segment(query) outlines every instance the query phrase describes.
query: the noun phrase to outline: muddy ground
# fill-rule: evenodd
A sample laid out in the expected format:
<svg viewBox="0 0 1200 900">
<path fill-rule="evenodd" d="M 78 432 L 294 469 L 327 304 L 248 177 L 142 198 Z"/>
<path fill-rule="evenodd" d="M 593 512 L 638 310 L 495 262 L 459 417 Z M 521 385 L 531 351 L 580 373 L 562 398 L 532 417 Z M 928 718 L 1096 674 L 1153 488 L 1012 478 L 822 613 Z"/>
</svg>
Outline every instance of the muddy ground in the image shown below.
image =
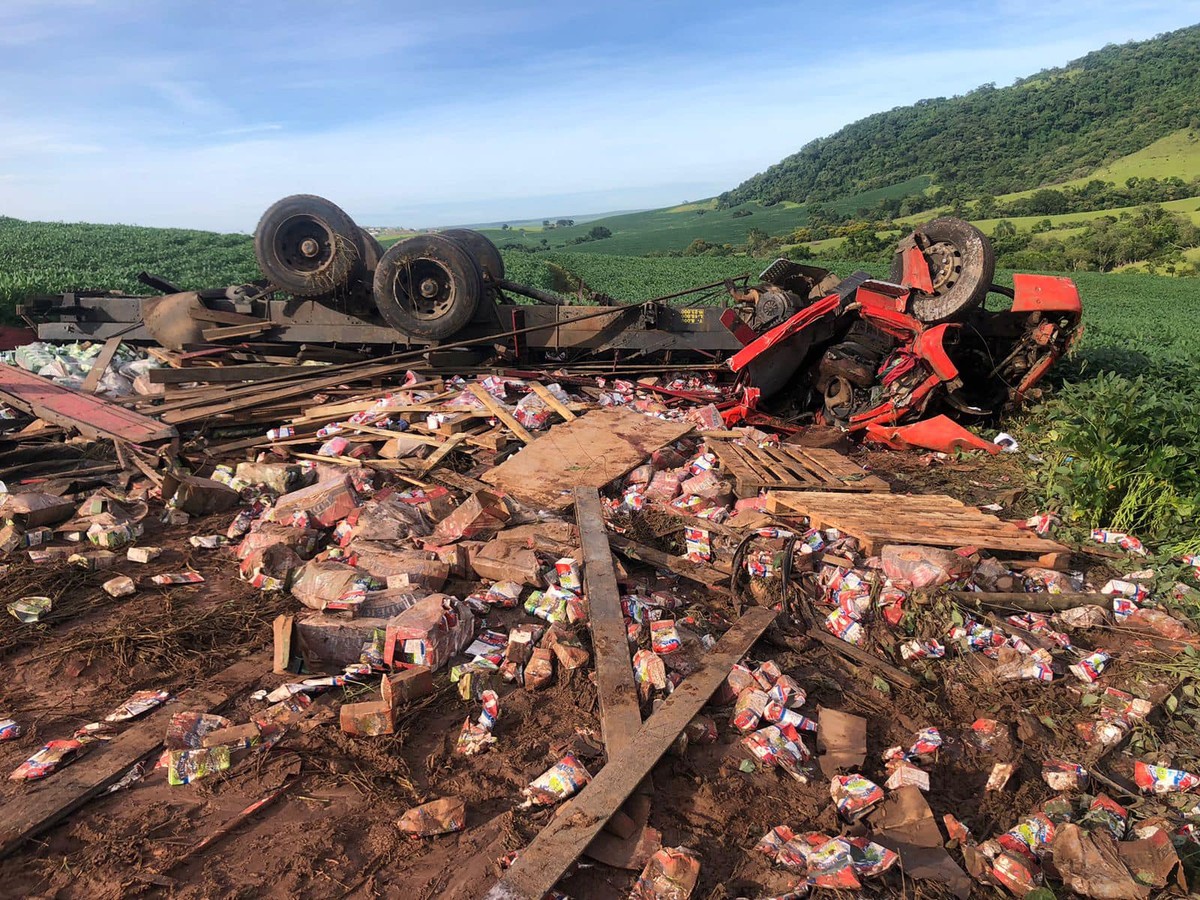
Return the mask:
<svg viewBox="0 0 1200 900">
<path fill-rule="evenodd" d="M 46 898 L 172 897 L 467 898 L 482 896 L 499 872 L 498 858 L 527 844 L 554 812 L 516 810 L 522 788 L 572 747 L 594 770 L 599 767 L 596 693 L 586 668 L 536 694 L 505 684 L 494 750 L 468 759 L 452 753 L 463 719 L 478 712 L 449 686 L 407 710 L 395 736 L 358 738 L 340 732 L 336 713 L 344 694 L 337 689 L 316 700 L 304 722 L 267 753 L 251 756 L 220 776 L 188 786 L 169 787 L 162 772 L 98 799 L 0 863 L 0 895 Z M 261 594 L 236 579 L 236 564 L 229 550 L 191 550 L 178 532 L 142 540 L 171 548 L 159 571 L 193 567 L 208 579 L 203 585 L 139 591 L 135 596 L 113 601 L 98 586 L 114 574 L 15 564 L 5 579 L 6 601 L 32 593 L 56 593 L 56 608 L 47 625 L 24 626 L 5 616 L 0 631 L 5 676 L 0 684 L 0 718 L 11 715 L 26 726 L 20 739 L 0 745 L 0 767 L 9 772 L 42 745 L 102 716 L 138 688 L 186 689 L 248 655 L 262 657 L 261 675 L 223 714 L 240 723 L 264 705 L 247 698 L 252 689 L 274 687 L 288 679 L 270 674 L 271 620 L 299 605 L 288 596 Z M 874 675 L 817 646 L 783 647 L 763 639 L 750 656 L 774 659 L 810 693 L 805 715 L 825 705 L 867 717 L 869 752 L 863 773 L 881 783 L 887 778 L 880 756 L 891 745 L 909 746 L 918 728 L 941 727 L 948 744 L 932 771 L 931 805 L 937 817 L 951 811 L 982 838 L 1004 829 L 1053 794 L 1038 776 L 1043 758 L 1086 754 L 1072 723 L 1089 718 L 1068 678 L 1051 685 L 991 682 L 965 657 L 932 664 L 918 691 L 885 691 Z M 839 833 L 825 778 L 801 785 L 772 771 L 742 772 L 736 738 L 717 714 L 723 735 L 717 744 L 666 756 L 655 769 L 651 825 L 662 831 L 664 845 L 697 849 L 703 864 L 695 898 L 756 897 L 783 890 L 788 881 L 749 851 L 766 830 L 778 824 Z M 1013 517 L 1028 514 L 1018 490 L 1023 460 L 1018 455 L 970 461 L 932 460 L 918 454 L 872 453 L 856 457 L 904 491 L 945 492 L 971 503 L 1001 502 Z M 397 831 L 394 820 L 413 804 L 454 794 L 467 802 L 467 828 L 458 834 L 412 842 Z M 636 874 L 585 863 L 559 886 L 576 900 L 626 897 Z M 243 808 L 287 783 L 288 791 L 210 849 L 179 862 L 189 848 Z M 1013 728 L 1013 738 L 997 754 L 983 754 L 959 739 L 977 716 L 995 717 Z M 867 895 L 937 897 L 946 891 L 935 883 L 914 883 L 896 870 L 866 886 Z M 998 759 L 1018 763 L 1013 788 L 985 794 L 981 785 Z M 1129 683 L 1140 649 L 1116 646 L 1111 684 Z M 697 605 L 719 615 L 733 615 L 724 597 L 696 594 Z M 228 516 L 190 525 L 187 534 L 223 532 Z M 0 781 L 0 802 L 7 804 L 27 786 Z M 147 569 L 122 560 L 116 571 L 139 576 Z"/>
</svg>

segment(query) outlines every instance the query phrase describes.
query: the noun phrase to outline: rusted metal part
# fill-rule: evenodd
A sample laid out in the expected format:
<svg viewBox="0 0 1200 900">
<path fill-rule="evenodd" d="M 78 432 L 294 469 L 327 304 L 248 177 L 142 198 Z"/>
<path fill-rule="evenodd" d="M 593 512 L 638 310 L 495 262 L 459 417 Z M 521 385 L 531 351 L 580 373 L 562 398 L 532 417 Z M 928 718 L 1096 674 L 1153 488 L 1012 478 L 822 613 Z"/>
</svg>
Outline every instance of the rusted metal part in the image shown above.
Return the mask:
<svg viewBox="0 0 1200 900">
<path fill-rule="evenodd" d="M 175 428 L 94 396 L 83 394 L 55 384 L 49 380 L 8 365 L 0 365 L 0 396 L 9 404 L 47 422 L 76 430 L 85 437 L 96 439 L 116 439 L 135 444 L 154 443 L 173 439 L 178 436 Z"/>
</svg>

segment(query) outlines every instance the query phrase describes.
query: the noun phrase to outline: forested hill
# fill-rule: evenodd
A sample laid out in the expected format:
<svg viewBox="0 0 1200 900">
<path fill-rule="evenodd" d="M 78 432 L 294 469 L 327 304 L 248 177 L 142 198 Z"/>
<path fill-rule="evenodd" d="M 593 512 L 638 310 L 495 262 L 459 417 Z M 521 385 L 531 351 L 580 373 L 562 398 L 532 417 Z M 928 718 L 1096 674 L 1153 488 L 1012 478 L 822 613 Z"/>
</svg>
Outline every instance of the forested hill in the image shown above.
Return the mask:
<svg viewBox="0 0 1200 900">
<path fill-rule="evenodd" d="M 965 197 L 1022 190 L 1085 174 L 1111 160 L 1138 150 L 1177 129 L 1200 126 L 1200 25 L 1196 25 L 1141 42 L 1107 46 L 1061 68 L 1046 70 L 1002 89 L 987 84 L 963 96 L 927 100 L 864 118 L 825 138 L 819 139 L 720 197 L 723 206 L 757 200 L 764 203 L 826 200 L 890 186 L 928 175 L 932 183 Z"/>
</svg>

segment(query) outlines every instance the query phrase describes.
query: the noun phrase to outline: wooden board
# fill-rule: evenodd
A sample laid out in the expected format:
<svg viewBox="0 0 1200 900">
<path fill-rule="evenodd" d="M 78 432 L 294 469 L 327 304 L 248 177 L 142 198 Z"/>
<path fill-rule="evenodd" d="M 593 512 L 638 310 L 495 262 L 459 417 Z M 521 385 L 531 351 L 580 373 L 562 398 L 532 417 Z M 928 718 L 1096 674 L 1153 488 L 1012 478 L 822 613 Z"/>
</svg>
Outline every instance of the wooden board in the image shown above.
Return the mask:
<svg viewBox="0 0 1200 900">
<path fill-rule="evenodd" d="M 571 421 L 578 417 L 572 411 L 557 398 L 542 384 L 536 382 L 532 382 L 528 385 L 535 395 L 536 395 L 548 406 L 562 417 L 566 421 Z"/>
<path fill-rule="evenodd" d="M 609 759 L 606 765 L 578 795 L 565 803 L 549 823 L 522 852 L 498 883 L 485 896 L 484 900 L 541 900 L 678 737 L 681 732 L 706 703 L 733 667 L 748 651 L 775 617 L 774 611 L 756 606 L 742 615 L 705 658 L 700 668 L 687 677 L 644 724 L 627 750 Z"/>
<path fill-rule="evenodd" d="M 734 482 L 736 492 L 743 497 L 755 496 L 761 489 L 789 490 L 793 489 L 858 492 L 885 492 L 890 490 L 889 485 L 881 479 L 868 473 L 845 456 L 835 450 L 788 445 L 760 447 L 727 441 L 712 441 L 710 447 L 720 460 L 723 473 Z"/>
<path fill-rule="evenodd" d="M 251 324 L 212 327 L 203 329 L 202 334 L 204 340 L 210 342 L 256 336 L 268 330 L 273 327 L 272 323 L 264 321 L 258 321 Z"/>
<path fill-rule="evenodd" d="M 0 857 L 7 856 L 24 843 L 68 816 L 122 777 L 132 766 L 161 747 L 169 720 L 176 711 L 197 709 L 213 713 L 243 690 L 257 683 L 272 658 L 266 653 L 259 653 L 223 670 L 200 687 L 189 688 L 180 693 L 176 701 L 165 704 L 129 726 L 112 741 L 91 747 L 82 758 L 42 781 L 28 783 L 22 792 L 6 803 L 0 827 Z"/>
<path fill-rule="evenodd" d="M 0 365 L 0 396 L 11 405 L 38 418 L 66 428 L 74 428 L 85 437 L 93 439 L 119 439 L 135 444 L 163 441 L 178 436 L 174 428 L 93 395 L 80 393 L 60 386 L 47 379 L 8 365 Z"/>
<path fill-rule="evenodd" d="M 656 419 L 614 406 L 592 411 L 569 422 L 553 426 L 546 434 L 482 476 L 482 480 L 535 507 L 562 511 L 570 507 L 574 499 L 572 489 L 576 486 L 589 486 L 599 489 L 643 463 L 652 453 L 690 432 L 693 425 Z"/>
<path fill-rule="evenodd" d="M 1036 554 L 1064 552 L 1067 548 L 944 495 L 857 494 L 853 496 L 830 492 L 772 492 L 767 494 L 766 511 L 777 515 L 808 516 L 811 527 L 822 529 L 835 528 L 858 539 L 865 554 L 876 555 L 886 543 L 952 547 L 974 546 L 978 548 Z"/>
<path fill-rule="evenodd" d="M 112 360 L 123 341 L 122 337 L 118 335 L 110 338 L 106 341 L 88 373 L 80 389 L 84 393 L 95 393 L 100 381 L 111 364 Z"/>
<path fill-rule="evenodd" d="M 508 428 L 523 442 L 528 445 L 534 441 L 534 436 L 512 416 L 504 406 L 500 403 L 480 384 L 470 384 L 467 389 L 478 399 L 482 402 L 488 411 Z"/>
<path fill-rule="evenodd" d="M 721 571 L 711 564 L 692 561 L 684 557 L 677 557 L 640 543 L 621 535 L 609 535 L 609 540 L 612 547 L 627 558 L 647 563 L 708 587 L 714 591 L 725 592 L 730 579 L 730 574 Z"/>
<path fill-rule="evenodd" d="M 642 725 L 636 686 L 629 649 L 629 642 L 610 548 L 598 492 L 594 487 L 577 487 L 574 492 L 576 519 L 580 536 L 589 609 L 589 622 L 594 652 L 602 734 L 609 759 L 627 748 Z"/>
<path fill-rule="evenodd" d="M 147 374 L 151 384 L 180 384 L 192 382 L 203 383 L 229 383 L 241 381 L 255 381 L 278 377 L 282 367 L 276 364 L 268 365 L 247 364 L 228 366 L 192 366 L 178 369 L 164 368 L 149 370 Z M 319 369 L 319 367 L 303 367 L 309 369 Z"/>
</svg>

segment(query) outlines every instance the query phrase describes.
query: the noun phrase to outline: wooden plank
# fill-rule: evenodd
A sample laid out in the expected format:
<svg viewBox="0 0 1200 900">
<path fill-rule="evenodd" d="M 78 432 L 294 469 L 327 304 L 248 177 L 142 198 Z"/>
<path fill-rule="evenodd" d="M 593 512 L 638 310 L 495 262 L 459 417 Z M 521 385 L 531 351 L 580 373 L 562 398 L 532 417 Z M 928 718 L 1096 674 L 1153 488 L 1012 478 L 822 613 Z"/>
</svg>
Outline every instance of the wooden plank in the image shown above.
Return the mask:
<svg viewBox="0 0 1200 900">
<path fill-rule="evenodd" d="M 829 492 L 795 492 L 777 493 L 773 491 L 767 494 L 767 511 L 776 514 L 807 516 L 812 527 L 838 529 L 859 539 L 865 553 L 874 554 L 886 543 L 907 543 L 931 546 L 977 546 L 983 548 L 1040 554 L 1066 552 L 1065 547 L 943 495 L 908 496 L 858 494 L 850 501 L 845 495 Z"/>
<path fill-rule="evenodd" d="M 233 412 L 265 403 L 308 397 L 328 389 L 365 380 L 372 380 L 402 373 L 409 368 L 406 362 L 370 364 L 354 363 L 322 367 L 293 367 L 282 375 L 261 384 L 253 384 L 232 388 L 223 394 L 225 399 L 211 404 L 208 400 L 191 400 L 161 407 L 164 421 L 174 424 L 205 419 L 217 414 Z"/>
<path fill-rule="evenodd" d="M 84 393 L 95 393 L 103 376 L 110 366 L 114 356 L 123 341 L 122 336 L 113 336 L 106 341 L 88 373 L 80 389 Z"/>
<path fill-rule="evenodd" d="M 777 614 L 771 610 L 755 606 L 742 615 L 726 633 L 696 671 L 689 675 L 642 726 L 632 743 L 621 753 L 610 758 L 602 770 L 578 795 L 565 803 L 551 821 L 522 852 L 498 883 L 486 895 L 484 900 L 541 900 L 678 737 L 681 732 L 707 702 L 736 663 L 746 654 Z"/>
<path fill-rule="evenodd" d="M 270 326 L 270 322 L 254 316 L 211 309 L 206 307 L 190 307 L 188 311 L 190 317 L 195 320 L 230 326 L 240 326 L 264 324 Z"/>
<path fill-rule="evenodd" d="M 769 449 L 751 446 L 744 449 L 769 473 L 771 484 L 766 486 L 777 484 L 781 486 L 795 485 L 808 486 L 818 489 L 839 484 L 841 480 L 824 471 L 815 471 L 802 460 L 796 458 L 785 450 L 773 448 Z"/>
<path fill-rule="evenodd" d="M 244 690 L 256 683 L 271 662 L 270 654 L 259 653 L 233 665 L 214 676 L 202 686 L 185 689 L 173 703 L 165 704 L 130 726 L 113 740 L 93 747 L 80 759 L 44 781 L 28 783 L 24 790 L 6 803 L 0 825 L 0 858 L 10 854 L 26 842 L 70 815 L 123 776 L 128 769 L 160 748 L 168 721 L 174 713 L 182 709 L 199 709 L 214 713 Z"/>
<path fill-rule="evenodd" d="M 83 394 L 58 385 L 49 380 L 8 365 L 0 365 L 0 395 L 11 405 L 38 418 L 66 428 L 73 428 L 85 437 L 93 439 L 121 439 L 133 444 L 149 443 L 171 439 L 178 435 L 174 428 L 91 394 Z"/>
<path fill-rule="evenodd" d="M 480 384 L 471 384 L 467 389 L 481 401 L 488 410 L 526 444 L 531 443 L 536 439 Z"/>
<path fill-rule="evenodd" d="M 243 381 L 256 381 L 279 376 L 282 367 L 278 364 L 266 365 L 257 365 L 250 364 L 231 366 L 194 366 L 176 369 L 166 368 L 152 369 L 147 372 L 151 384 L 180 384 L 192 382 L 203 383 L 229 383 Z M 320 371 L 321 367 L 311 366 L 306 368 Z"/>
<path fill-rule="evenodd" d="M 212 342 L 254 336 L 261 334 L 273 327 L 272 322 L 260 321 L 253 324 L 248 324 L 216 327 L 203 329 L 201 333 L 205 341 Z"/>
<path fill-rule="evenodd" d="M 682 557 L 677 557 L 639 543 L 620 535 L 609 535 L 609 544 L 627 558 L 645 562 L 716 590 L 725 590 L 724 586 L 729 582 L 729 575 L 721 572 L 713 566 L 694 562 Z"/>
<path fill-rule="evenodd" d="M 713 441 L 711 447 L 721 461 L 722 469 L 734 478 L 737 492 L 744 497 L 764 488 L 770 490 L 814 490 L 857 492 L 888 491 L 890 487 L 883 480 L 873 476 L 836 451 L 822 450 L 812 453 L 806 448 L 787 446 L 761 446 L 725 441 Z"/>
<path fill-rule="evenodd" d="M 592 636 L 602 735 L 609 759 L 625 750 L 632 742 L 642 723 L 625 622 L 599 495 L 595 487 L 578 486 L 574 490 L 576 520 L 580 536 L 589 609 L 589 626 Z"/>
<path fill-rule="evenodd" d="M 616 406 L 588 412 L 572 421 L 553 426 L 546 434 L 482 476 L 482 480 L 511 494 L 532 506 L 559 511 L 569 508 L 573 501 L 572 489 L 578 485 L 602 488 L 613 480 L 626 474 L 647 459 L 652 452 L 673 442 L 692 430 L 691 424 L 656 419 Z"/>
<path fill-rule="evenodd" d="M 445 457 L 467 438 L 467 434 L 459 433 L 449 438 L 428 457 L 424 460 L 417 473 L 419 476 L 424 476 L 442 462 Z"/>
<path fill-rule="evenodd" d="M 556 397 L 543 385 L 533 381 L 529 386 L 534 393 L 548 406 L 566 421 L 571 421 L 578 417 L 572 411 Z"/>
</svg>

